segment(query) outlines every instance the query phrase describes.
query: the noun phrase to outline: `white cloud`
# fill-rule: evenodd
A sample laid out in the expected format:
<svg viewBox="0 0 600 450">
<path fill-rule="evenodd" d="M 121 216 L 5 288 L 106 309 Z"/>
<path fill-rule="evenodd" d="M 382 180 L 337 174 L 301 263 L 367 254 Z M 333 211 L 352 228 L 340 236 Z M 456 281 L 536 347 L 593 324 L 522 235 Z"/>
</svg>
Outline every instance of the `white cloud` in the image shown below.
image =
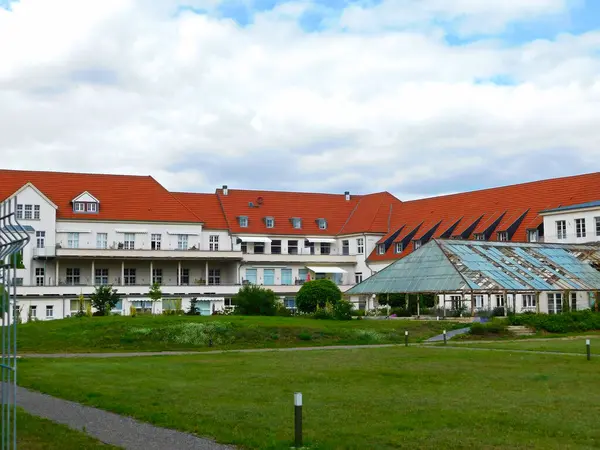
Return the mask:
<svg viewBox="0 0 600 450">
<path fill-rule="evenodd" d="M 491 17 L 502 27 L 511 21 L 564 12 L 565 0 L 490 1 L 484 10 L 479 1 L 422 0 L 417 11 L 409 7 L 413 1 L 387 2 L 371 10 L 349 9 L 341 20 L 367 24 L 371 32 L 330 30 L 312 34 L 303 33 L 297 21 L 310 6 L 309 2 L 293 2 L 256 16 L 253 25 L 243 28 L 233 21 L 185 12 L 176 15 L 176 0 L 160 0 L 151 6 L 141 1 L 22 0 L 9 12 L 0 9 L 0 151 L 3 167 L 74 170 L 151 174 L 171 188 L 212 190 L 223 181 L 233 187 L 328 189 L 400 190 L 417 178 L 421 181 L 483 170 L 495 171 L 494 161 L 536 152 L 543 156 L 545 149 L 566 149 L 573 159 L 592 160 L 600 154 L 597 124 L 600 119 L 600 31 L 504 48 L 500 41 L 483 41 L 451 48 L 439 33 L 428 27 L 432 18 L 441 17 L 482 24 Z M 380 31 L 387 12 L 418 26 L 402 31 Z M 475 82 L 503 74 L 519 81 L 515 87 Z M 248 178 L 232 168 L 242 159 L 248 166 L 253 186 L 236 184 Z M 215 8 L 215 0 L 191 2 L 196 8 Z M 275 159 L 286 169 L 260 168 Z"/>
</svg>

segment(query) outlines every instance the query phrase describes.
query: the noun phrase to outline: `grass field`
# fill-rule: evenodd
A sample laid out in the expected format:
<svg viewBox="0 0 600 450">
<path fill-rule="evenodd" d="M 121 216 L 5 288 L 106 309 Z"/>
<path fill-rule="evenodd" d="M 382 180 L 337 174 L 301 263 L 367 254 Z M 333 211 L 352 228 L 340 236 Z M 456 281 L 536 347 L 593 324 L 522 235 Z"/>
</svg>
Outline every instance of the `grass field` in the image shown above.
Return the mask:
<svg viewBox="0 0 600 450">
<path fill-rule="evenodd" d="M 248 354 L 235 353 L 170 357 L 142 357 L 127 359 L 23 359 L 20 363 L 19 383 L 25 387 L 133 417 L 162 426 L 183 430 L 252 449 L 289 449 L 293 435 L 293 391 L 304 393 L 305 440 L 310 449 L 443 449 L 593 449 L 600 440 L 597 413 L 600 394 L 597 384 L 600 359 L 589 361 L 569 356 L 475 351 L 446 348 L 395 347 L 391 348 Z"/>
<path fill-rule="evenodd" d="M 106 445 L 88 436 L 83 433 L 72 430 L 67 427 L 26 413 L 20 409 L 17 410 L 17 443 L 19 449 L 36 450 L 91 450 L 96 449 L 109 450 L 118 449 L 118 447 Z"/>
<path fill-rule="evenodd" d="M 533 339 L 529 340 L 525 339 L 517 341 L 507 341 L 472 343 L 460 343 L 460 346 L 481 348 L 517 350 L 529 350 L 549 352 L 558 352 L 586 354 L 586 339 L 590 339 L 591 349 L 591 353 L 600 355 L 600 336 L 582 337 L 575 336 L 573 337 L 559 339 L 555 338 L 551 339 Z"/>
<path fill-rule="evenodd" d="M 355 344 L 379 344 L 404 342 L 404 331 L 409 330 L 411 342 L 417 342 L 440 333 L 445 328 L 449 330 L 465 325 L 440 321 L 429 322 L 404 320 L 365 320 L 335 321 L 285 317 L 201 316 L 150 316 L 130 317 L 110 316 L 109 317 L 75 318 L 43 322 L 34 322 L 21 325 L 18 331 L 18 347 L 21 354 L 27 353 L 145 351 L 190 350 L 199 351 L 209 349 L 209 338 L 213 345 L 212 349 L 266 348 Z"/>
</svg>

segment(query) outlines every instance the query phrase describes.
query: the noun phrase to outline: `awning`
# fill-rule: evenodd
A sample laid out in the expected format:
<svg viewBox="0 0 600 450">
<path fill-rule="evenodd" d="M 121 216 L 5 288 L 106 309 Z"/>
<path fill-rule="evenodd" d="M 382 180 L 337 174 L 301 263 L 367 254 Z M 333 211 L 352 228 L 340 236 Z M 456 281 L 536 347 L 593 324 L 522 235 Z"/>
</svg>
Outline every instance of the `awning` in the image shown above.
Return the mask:
<svg viewBox="0 0 600 450">
<path fill-rule="evenodd" d="M 11 232 L 16 233 L 24 231 L 24 232 L 31 233 L 35 232 L 35 230 L 32 226 L 28 225 L 21 225 L 17 226 L 13 225 L 8 225 L 3 228 L 2 227 L 2 231 L 7 232 Z"/>
<path fill-rule="evenodd" d="M 312 243 L 335 243 L 336 241 L 335 239 L 331 238 L 306 238 L 306 240 Z"/>
<path fill-rule="evenodd" d="M 71 230 L 65 229 L 60 229 L 56 230 L 56 233 L 92 233 L 92 230 L 75 229 Z"/>
<path fill-rule="evenodd" d="M 330 266 L 306 266 L 308 269 L 316 273 L 347 273 L 345 270 L 338 267 Z"/>
<path fill-rule="evenodd" d="M 239 236 L 238 238 L 237 236 L 238 242 L 254 242 L 271 243 L 271 239 L 267 237 L 255 236 Z"/>
<path fill-rule="evenodd" d="M 148 232 L 148 230 L 135 229 L 116 229 L 115 231 L 116 233 L 135 234 L 147 234 Z"/>
<path fill-rule="evenodd" d="M 172 235 L 197 235 L 201 234 L 199 232 L 191 231 L 172 231 L 168 230 L 167 233 L 167 234 Z M 147 231 L 130 231 L 133 233 L 147 233 Z"/>
</svg>

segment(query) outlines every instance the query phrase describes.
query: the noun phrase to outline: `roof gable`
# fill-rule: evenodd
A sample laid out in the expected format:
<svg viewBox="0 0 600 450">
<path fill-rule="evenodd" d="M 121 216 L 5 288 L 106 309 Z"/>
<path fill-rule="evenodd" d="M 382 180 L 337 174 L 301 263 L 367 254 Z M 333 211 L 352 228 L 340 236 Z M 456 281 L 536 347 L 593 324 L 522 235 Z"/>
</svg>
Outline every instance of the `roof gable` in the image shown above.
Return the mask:
<svg viewBox="0 0 600 450">
<path fill-rule="evenodd" d="M 87 191 L 85 191 L 73 199 L 72 200 L 73 203 L 77 202 L 94 203 L 100 203 L 100 202 L 97 198 L 92 195 Z"/>
<path fill-rule="evenodd" d="M 19 194 L 29 188 L 33 190 L 44 200 L 51 206 L 55 209 L 58 209 L 57 205 L 54 203 L 42 192 L 32 183 L 28 182 L 25 184 L 20 188 L 12 194 L 6 197 L 7 198 L 11 198 L 18 197 Z"/>
</svg>

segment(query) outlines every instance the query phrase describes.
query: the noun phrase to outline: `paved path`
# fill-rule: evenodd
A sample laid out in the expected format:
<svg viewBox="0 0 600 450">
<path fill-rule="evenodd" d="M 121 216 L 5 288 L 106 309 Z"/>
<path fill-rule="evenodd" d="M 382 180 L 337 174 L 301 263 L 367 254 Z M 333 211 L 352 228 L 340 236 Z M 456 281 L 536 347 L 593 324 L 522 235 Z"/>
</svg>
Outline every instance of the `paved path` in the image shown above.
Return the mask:
<svg viewBox="0 0 600 450">
<path fill-rule="evenodd" d="M 441 346 L 423 345 L 417 345 L 421 348 L 438 349 L 452 349 L 478 351 L 491 351 L 498 352 L 521 353 L 533 354 L 550 355 L 558 355 L 575 356 L 584 357 L 587 355 L 584 353 L 571 353 L 567 352 L 545 351 L 532 350 L 512 349 L 485 348 L 477 347 L 470 347 L 450 345 Z"/>
<path fill-rule="evenodd" d="M 216 443 L 211 440 L 197 437 L 193 435 L 165 428 L 161 428 L 126 417 L 58 398 L 17 387 L 17 401 L 18 405 L 33 415 L 51 420 L 87 434 L 105 443 L 117 446 L 129 450 L 165 450 L 169 449 L 186 450 L 223 450 L 236 448 Z M 11 391 L 10 400 L 13 401 Z"/>
<path fill-rule="evenodd" d="M 448 340 L 455 336 L 468 333 L 470 330 L 470 327 L 469 327 L 458 329 L 447 331 L 446 336 Z M 442 334 L 435 336 L 426 340 L 425 342 L 439 342 L 444 340 L 444 336 L 445 335 Z"/>
</svg>

